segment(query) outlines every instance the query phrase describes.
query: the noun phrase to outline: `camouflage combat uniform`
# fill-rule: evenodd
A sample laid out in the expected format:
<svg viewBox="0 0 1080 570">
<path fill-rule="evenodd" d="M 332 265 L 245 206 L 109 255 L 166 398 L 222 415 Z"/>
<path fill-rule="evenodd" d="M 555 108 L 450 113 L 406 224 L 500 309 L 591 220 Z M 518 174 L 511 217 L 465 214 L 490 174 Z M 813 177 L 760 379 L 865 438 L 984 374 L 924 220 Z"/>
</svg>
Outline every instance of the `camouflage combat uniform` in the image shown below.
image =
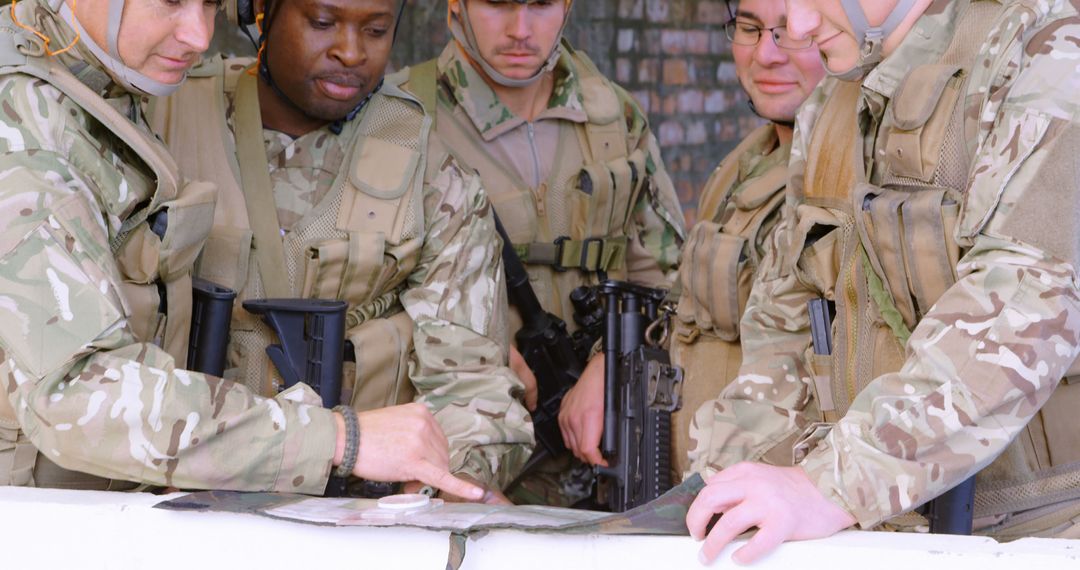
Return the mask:
<svg viewBox="0 0 1080 570">
<path fill-rule="evenodd" d="M 54 484 L 40 474 L 46 458 L 66 468 L 104 477 L 186 488 L 210 488 L 321 493 L 328 478 L 337 435 L 333 418 L 310 389 L 298 388 L 268 400 L 228 381 L 176 368 L 186 349 L 191 264 L 205 236 L 214 207 L 211 186 L 194 209 L 175 208 L 194 186 L 177 183 L 175 165 L 147 129 L 136 98 L 113 83 L 99 63 L 80 45 L 54 60 L 44 57 L 44 47 L 27 33 L 16 32 L 6 9 L 0 17 L 7 40 L 23 42 L 23 49 L 1 49 L 4 67 L 34 61 L 48 70 L 49 82 L 21 72 L 0 75 L 0 180 L 0 310 L 5 324 L 0 331 L 0 485 Z M 65 46 L 75 34 L 39 0 L 26 0 L 18 4 L 19 20 L 47 33 L 54 46 Z M 159 239 L 144 221 L 167 209 L 169 227 Z M 75 91 L 106 100 L 96 115 L 75 101 Z M 165 292 L 171 314 L 158 314 Z M 52 83 L 69 80 L 77 85 L 60 90 Z M 178 195 L 177 201 L 163 202 L 165 191 Z"/>
<path fill-rule="evenodd" d="M 406 88 L 424 100 L 429 87 L 436 102 L 435 128 L 459 159 L 479 173 L 502 222 L 530 274 L 530 283 L 544 308 L 564 320 L 571 332 L 577 328 L 569 295 L 578 286 L 598 283 L 597 269 L 611 277 L 653 286 L 666 286 L 674 276 L 685 231 L 680 205 L 644 113 L 625 91 L 603 78 L 588 59 L 567 45 L 553 72 L 554 88 L 547 107 L 531 123 L 513 114 L 465 57 L 455 42 L 450 42 L 438 59 L 413 67 Z M 566 491 L 552 491 L 552 485 L 517 496 L 520 501 L 568 505 L 589 492 L 576 475 L 555 486 Z M 510 335 L 522 325 L 516 310 L 510 307 Z M 550 254 L 558 238 L 567 238 L 559 256 Z M 586 474 L 589 469 L 579 465 L 574 472 Z M 583 189 L 582 179 L 588 177 L 591 183 Z"/>
<path fill-rule="evenodd" d="M 421 118 L 419 106 L 403 99 L 393 75 L 356 118 L 342 123 L 338 134 L 330 124 L 297 138 L 259 125 L 268 163 L 276 212 L 284 242 L 285 294 L 297 298 L 341 299 L 349 302 L 346 337 L 354 344 L 356 364 L 346 362 L 343 399 L 362 411 L 417 399 L 429 407 L 450 441 L 450 469 L 500 489 L 516 476 L 532 451 L 532 426 L 520 401 L 521 383 L 507 366 L 505 315 L 493 310 L 506 297 L 500 254 L 489 203 L 477 177 L 459 167 L 437 137 L 401 132 L 413 125 L 406 114 L 395 114 L 401 105 L 412 105 Z M 177 94 L 155 106 L 153 121 L 189 176 L 215 181 L 223 190 L 210 240 L 196 274 L 239 291 L 241 299 L 265 297 L 267 291 L 246 223 L 245 195 L 235 174 L 236 156 L 216 165 L 199 158 L 218 133 L 227 132 L 226 149 L 232 149 L 237 135 L 238 84 L 252 60 L 218 60 L 202 66 Z M 371 131 L 381 129 L 427 141 L 426 148 L 407 152 L 420 160 L 404 166 L 419 169 L 423 195 L 414 201 L 406 195 L 402 209 L 390 208 L 389 217 L 397 228 L 404 225 L 401 241 L 372 227 L 385 202 L 341 181 L 367 175 L 394 176 Z M 238 376 L 261 392 L 271 394 L 280 389 L 281 379 L 262 349 L 272 337 L 262 322 L 236 307 L 226 377 Z M 190 111 L 203 107 L 206 94 L 223 101 L 224 116 L 213 117 L 185 137 L 175 121 L 191 121 Z M 363 216 L 351 226 L 340 222 L 362 209 Z M 412 183 L 412 170 L 403 180 L 391 180 L 394 188 Z M 377 150 L 350 154 L 356 145 Z"/>
<path fill-rule="evenodd" d="M 694 469 L 707 474 L 744 460 L 801 465 L 821 492 L 847 510 L 865 529 L 916 507 L 977 472 L 976 530 L 1001 537 L 1075 533 L 1078 464 L 1077 387 L 1069 370 L 1080 351 L 1080 301 L 1077 283 L 1080 260 L 1080 200 L 1075 155 L 1080 146 L 1076 62 L 1080 17 L 1073 1 L 934 1 L 894 53 L 852 90 L 839 81 L 825 82 L 801 110 L 792 151 L 792 179 L 776 255 L 766 260 L 742 323 L 745 362 L 738 377 L 714 403 L 701 407 L 694 422 Z M 821 296 L 837 301 L 833 358 L 811 355 L 806 301 Z M 852 142 L 822 151 L 814 145 L 831 129 L 823 115 L 846 96 L 854 115 Z M 828 182 L 844 181 L 843 172 L 828 174 L 829 152 L 841 156 L 831 164 L 857 167 L 846 188 L 830 194 Z M 965 41 L 975 47 L 970 65 L 951 62 L 945 57 Z M 924 261 L 944 258 L 950 277 L 930 279 Z M 979 15 L 963 35 L 955 31 L 968 12 Z M 935 141 L 941 151 L 927 152 L 905 145 Z M 945 168 L 918 160 L 935 154 Z M 858 184 L 862 168 L 872 185 Z M 881 248 L 886 243 L 901 244 L 896 252 Z M 949 282 L 936 293 L 921 290 Z"/>
<path fill-rule="evenodd" d="M 587 151 L 574 131 L 591 122 L 584 103 L 579 66 L 569 54 L 565 52 L 554 70 L 554 88 L 547 108 L 531 123 L 513 114 L 462 55 L 455 43 L 449 44 L 438 60 L 438 103 L 435 127 L 457 156 L 479 172 L 504 225 L 525 260 L 533 286 L 544 307 L 566 321 L 571 330 L 575 328 L 568 296 L 575 286 L 595 282 L 595 272 L 573 269 L 562 273 L 529 259 L 525 246 L 566 236 L 577 241 L 591 236 L 592 227 L 582 228 L 574 218 L 587 194 L 576 187 L 582 169 L 588 166 Z M 644 114 L 627 92 L 607 82 L 616 113 L 625 123 L 628 135 L 619 155 L 626 156 L 641 150 L 645 161 L 645 176 L 638 176 L 642 185 L 633 209 L 613 210 L 611 231 L 626 230 L 630 240 L 625 249 L 625 267 L 609 269 L 611 276 L 623 274 L 636 283 L 664 286 L 674 274 L 685 232 L 681 208 Z M 521 323 L 515 313 L 511 321 L 511 333 Z M 492 183 L 513 180 L 513 187 Z"/>
<path fill-rule="evenodd" d="M 672 416 L 672 457 L 675 474 L 680 475 L 689 468 L 687 459 L 689 427 L 695 412 L 702 403 L 712 400 L 737 373 L 741 362 L 738 324 L 745 307 L 754 275 L 773 243 L 771 234 L 779 219 L 786 184 L 790 145 L 780 143 L 775 124 L 768 123 L 751 132 L 718 166 L 704 187 L 698 210 L 701 219 L 691 230 L 683 250 L 679 274 L 680 295 L 672 331 L 670 351 L 672 362 L 685 370 L 682 391 L 683 407 Z"/>
</svg>

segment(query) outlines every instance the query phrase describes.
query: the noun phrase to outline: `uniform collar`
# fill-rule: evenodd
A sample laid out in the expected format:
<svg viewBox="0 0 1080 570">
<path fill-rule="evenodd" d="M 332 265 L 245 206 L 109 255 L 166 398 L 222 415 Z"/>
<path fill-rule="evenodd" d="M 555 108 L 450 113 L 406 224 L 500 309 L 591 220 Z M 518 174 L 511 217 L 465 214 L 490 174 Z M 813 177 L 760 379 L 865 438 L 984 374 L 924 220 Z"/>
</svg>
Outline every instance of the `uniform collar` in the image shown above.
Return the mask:
<svg viewBox="0 0 1080 570">
<path fill-rule="evenodd" d="M 749 145 L 739 158 L 739 170 L 738 177 L 740 181 L 760 176 L 775 166 L 786 164 L 790 151 L 790 144 L 781 146 L 774 125 L 770 123 L 750 135 Z"/>
<path fill-rule="evenodd" d="M 937 62 L 948 48 L 963 10 L 968 6 L 970 0 L 935 0 L 915 24 L 895 51 L 886 58 L 868 74 L 863 83 L 863 88 L 876 92 L 888 99 L 892 98 L 903 80 L 915 66 Z"/>
<path fill-rule="evenodd" d="M 443 51 L 437 65 L 439 77 L 449 86 L 455 104 L 464 111 L 486 142 L 490 142 L 502 135 L 526 123 L 524 119 L 515 115 L 499 101 L 494 91 L 466 58 L 456 43 L 452 41 Z M 588 120 L 584 107 L 582 92 L 577 71 L 569 55 L 564 51 L 554 69 L 555 84 L 546 109 L 537 117 L 537 121 L 554 119 L 582 123 Z"/>
</svg>

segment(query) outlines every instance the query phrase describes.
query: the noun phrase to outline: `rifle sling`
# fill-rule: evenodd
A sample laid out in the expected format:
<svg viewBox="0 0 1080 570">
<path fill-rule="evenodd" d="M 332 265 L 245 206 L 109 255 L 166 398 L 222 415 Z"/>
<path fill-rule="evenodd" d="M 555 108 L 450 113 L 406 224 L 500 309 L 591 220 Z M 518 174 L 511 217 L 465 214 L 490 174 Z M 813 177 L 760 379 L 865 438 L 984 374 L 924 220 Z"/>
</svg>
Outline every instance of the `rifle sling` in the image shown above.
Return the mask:
<svg viewBox="0 0 1080 570">
<path fill-rule="evenodd" d="M 535 317 L 532 313 L 543 308 L 531 285 L 528 273 L 523 263 L 519 257 L 507 233 L 494 209 L 492 210 L 497 232 L 503 241 L 502 256 L 507 283 L 509 302 L 519 309 L 523 321 L 527 323 Z M 533 305 L 531 307 L 521 305 Z"/>
<path fill-rule="evenodd" d="M 281 228 L 277 213 L 265 145 L 263 141 L 263 127 L 257 89 L 257 78 L 246 72 L 241 75 L 237 89 L 235 137 L 242 189 L 244 194 L 249 224 L 252 230 L 256 261 L 264 290 L 268 298 L 289 298 L 291 289 L 290 281 L 285 270 L 285 256 L 280 233 Z"/>
</svg>

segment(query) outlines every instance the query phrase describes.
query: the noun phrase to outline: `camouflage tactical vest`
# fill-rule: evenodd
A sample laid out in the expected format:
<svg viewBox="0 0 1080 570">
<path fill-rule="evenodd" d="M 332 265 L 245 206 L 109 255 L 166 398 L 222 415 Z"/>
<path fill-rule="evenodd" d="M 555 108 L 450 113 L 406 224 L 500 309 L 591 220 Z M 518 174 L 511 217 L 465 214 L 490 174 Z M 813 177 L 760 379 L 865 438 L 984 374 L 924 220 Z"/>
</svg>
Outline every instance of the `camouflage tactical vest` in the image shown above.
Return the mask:
<svg viewBox="0 0 1080 570">
<path fill-rule="evenodd" d="M 627 232 L 632 212 L 646 176 L 646 155 L 639 151 L 630 152 L 626 145 L 630 135 L 615 85 L 605 78 L 584 54 L 563 43 L 579 75 L 588 122 L 584 124 L 561 121 L 558 147 L 544 150 L 556 154 L 548 181 L 535 189 L 502 166 L 484 147 L 481 136 L 467 119 L 456 117 L 444 98 L 440 101 L 436 60 L 410 68 L 406 89 L 415 94 L 435 117 L 435 129 L 459 161 L 477 171 L 492 202 L 530 276 L 530 283 L 544 307 L 566 321 L 569 329 L 575 329 L 570 293 L 578 286 L 597 283 L 598 271 L 620 280 L 626 277 Z M 511 306 L 510 331 L 521 328 L 521 319 Z"/>
<path fill-rule="evenodd" d="M 688 458 L 690 422 L 699 406 L 715 397 L 736 376 L 742 360 L 739 339 L 739 322 L 745 309 L 754 275 L 762 261 L 757 244 L 768 236 L 778 220 L 787 181 L 787 160 L 783 161 L 757 176 L 739 183 L 740 158 L 750 152 L 756 152 L 770 139 L 775 140 L 775 126 L 767 124 L 754 131 L 730 153 L 708 180 L 697 211 L 703 220 L 694 225 L 684 246 L 680 263 L 680 279 L 681 289 L 670 349 L 673 364 L 684 367 L 683 408 L 673 415 L 673 427 L 675 470 L 680 474 L 689 468 Z"/>
<path fill-rule="evenodd" d="M 870 158 L 863 157 L 856 115 L 861 89 L 857 83 L 841 83 L 825 105 L 812 136 L 805 175 L 806 191 L 793 244 L 804 244 L 796 270 L 803 279 L 836 303 L 832 357 L 806 355 L 814 377 L 813 388 L 825 422 L 844 416 L 856 395 L 870 382 L 884 374 L 898 371 L 908 357 L 906 346 L 910 332 L 957 278 L 956 267 L 964 252 L 957 244 L 956 230 L 974 152 L 976 118 L 964 116 L 963 95 L 977 51 L 1008 3 L 985 0 L 972 0 L 965 9 L 951 44 L 938 62 L 912 68 L 889 103 Z M 1054 524 L 1066 524 L 1080 513 L 1080 426 L 1075 419 L 1080 405 L 1080 384 L 1070 376 L 1001 456 L 977 475 L 976 529 L 1001 523 L 1007 516 L 1023 510 L 1027 513 L 991 530 L 996 537 L 1013 538 Z M 1059 520 L 1049 521 L 1038 512 L 1043 507 Z M 867 170 L 873 183 L 865 183 Z"/>
<path fill-rule="evenodd" d="M 407 378 L 407 363 L 412 344 L 413 324 L 397 298 L 418 263 L 425 232 L 422 197 L 429 123 L 420 107 L 390 79 L 359 116 L 353 139 L 346 142 L 344 165 L 326 196 L 282 238 L 275 234 L 261 238 L 252 228 L 248 203 L 239 180 L 240 167 L 235 139 L 225 121 L 226 93 L 236 93 L 236 105 L 258 105 L 257 97 L 244 99 L 238 91 L 242 81 L 256 81 L 245 70 L 251 62 L 217 61 L 203 65 L 177 94 L 156 104 L 151 121 L 187 174 L 215 181 L 222 191 L 210 238 L 195 270 L 198 276 L 238 291 L 233 317 L 226 375 L 269 397 L 282 387 L 282 380 L 264 350 L 277 339 L 267 325 L 241 307 L 243 300 L 265 298 L 271 289 L 266 283 L 269 272 L 259 266 L 257 251 L 260 240 L 280 239 L 284 257 L 279 264 L 284 297 L 334 299 L 348 301 L 347 336 L 355 348 L 355 363 L 345 362 L 342 399 L 362 411 L 410 401 L 415 393 Z M 256 128 L 259 148 L 263 148 L 261 120 Z"/>
<path fill-rule="evenodd" d="M 128 184 L 139 184 L 141 179 L 155 185 L 150 202 L 123 222 L 120 233 L 112 238 L 110 245 L 123 279 L 119 289 L 126 312 L 124 316 L 137 339 L 163 347 L 177 362 L 186 362 L 191 306 L 191 273 L 196 258 L 209 232 L 215 197 L 212 185 L 201 183 L 185 183 L 179 178 L 177 166 L 165 149 L 52 58 L 45 55 L 45 46 L 37 37 L 14 27 L 6 10 L 0 23 L 0 75 L 21 74 L 36 77 L 62 92 L 122 143 L 141 163 L 135 168 L 152 174 L 153 179 L 129 176 Z M 33 486 L 84 489 L 131 489 L 135 484 L 108 480 L 63 469 L 39 454 L 23 433 L 8 400 L 0 397 L 0 485 Z M 167 307 L 168 314 L 161 312 L 161 307 Z"/>
</svg>

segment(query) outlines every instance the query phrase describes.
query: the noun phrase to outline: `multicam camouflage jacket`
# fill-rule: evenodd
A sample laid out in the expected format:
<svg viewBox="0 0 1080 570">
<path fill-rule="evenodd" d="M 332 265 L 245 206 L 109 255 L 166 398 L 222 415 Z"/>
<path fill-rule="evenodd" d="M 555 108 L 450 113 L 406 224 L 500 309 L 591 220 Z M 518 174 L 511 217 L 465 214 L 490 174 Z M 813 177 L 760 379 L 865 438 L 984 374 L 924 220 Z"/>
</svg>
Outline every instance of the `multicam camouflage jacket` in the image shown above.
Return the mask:
<svg viewBox="0 0 1080 570">
<path fill-rule="evenodd" d="M 294 389 L 269 400 L 231 382 L 179 369 L 173 356 L 152 342 L 159 331 L 137 328 L 133 315 L 143 308 L 156 315 L 158 300 L 127 294 L 131 290 L 152 291 L 155 276 L 119 262 L 118 250 L 130 261 L 166 259 L 166 249 L 136 216 L 150 203 L 157 184 L 146 163 L 76 102 L 45 81 L 23 73 L 0 76 L 0 180 L 0 311 L 6 324 L 0 328 L 0 416 L 8 403 L 17 421 L 16 430 L 0 421 L 0 456 L 14 454 L 16 463 L 27 436 L 41 453 L 63 467 L 106 477 L 184 488 L 221 488 L 321 493 L 330 472 L 337 432 L 330 411 L 319 408 L 317 396 L 310 389 Z M 122 115 L 135 118 L 135 125 L 145 133 L 144 145 L 160 147 L 141 119 L 136 97 L 116 87 L 93 56 L 79 46 L 58 60 L 62 66 L 79 71 L 78 79 Z M 65 46 L 75 34 L 57 17 L 33 0 L 19 3 L 19 19 L 49 33 L 55 46 Z M 33 484 L 25 479 L 4 484 Z"/>
<path fill-rule="evenodd" d="M 501 487 L 517 474 L 532 452 L 532 425 L 526 410 L 514 395 L 524 390 L 519 380 L 507 367 L 505 315 L 496 309 L 505 297 L 500 245 L 495 232 L 491 206 L 476 174 L 463 169 L 447 152 L 442 143 L 433 135 L 426 150 L 429 159 L 443 161 L 425 180 L 423 202 L 425 234 L 418 264 L 408 278 L 408 287 L 398 297 L 414 322 L 414 349 L 409 376 L 418 393 L 418 400 L 428 405 L 451 443 L 451 472 L 468 474 L 480 481 Z M 268 129 L 264 131 L 279 217 L 284 229 L 307 214 L 318 203 L 344 166 L 342 143 L 356 131 L 349 126 L 337 137 L 325 127 L 296 139 Z M 400 82 L 388 77 L 387 84 Z"/>
<path fill-rule="evenodd" d="M 805 278 L 815 250 L 807 239 L 808 228 L 845 208 L 825 209 L 807 204 L 808 166 L 814 124 L 824 111 L 829 94 L 842 90 L 837 81 L 825 82 L 800 111 L 792 153 L 788 206 L 777 237 L 779 254 L 765 260 L 741 325 L 745 360 L 739 376 L 714 403 L 699 410 L 692 431 L 698 447 L 692 454 L 695 470 L 706 474 L 744 460 L 801 465 L 822 492 L 850 512 L 864 528 L 917 507 L 1003 456 L 983 473 L 987 483 L 1021 469 L 1030 473 L 1053 466 L 1068 471 L 1068 449 L 1061 458 L 1046 457 L 1046 441 L 1055 429 L 1042 410 L 1080 351 L 1080 222 L 1075 154 L 1080 146 L 1076 64 L 1080 17 L 1073 1 L 992 2 L 1000 15 L 988 24 L 963 91 L 957 94 L 966 125 L 970 125 L 970 170 L 960 178 L 954 237 L 962 256 L 954 265 L 955 281 L 934 304 L 918 307 L 923 312 L 907 333 L 899 315 L 862 315 L 838 326 L 854 329 L 872 321 L 888 321 L 900 340 L 899 367 L 854 390 L 854 372 L 834 369 L 835 386 L 850 380 L 851 402 L 823 402 L 814 375 L 822 373 L 811 353 L 807 300 L 838 294 L 847 284 Z M 874 139 L 879 127 L 899 115 L 892 104 L 906 76 L 924 64 L 937 63 L 952 41 L 959 17 L 968 7 L 991 2 L 935 0 L 896 51 L 865 78 L 858 96 L 858 133 L 853 142 L 873 184 L 883 185 L 886 141 Z M 877 270 L 856 252 L 849 276 L 863 275 L 874 291 Z M 878 283 L 874 305 L 902 304 Z M 829 407 L 843 412 L 836 422 L 822 423 Z M 1032 421 L 1039 421 L 1040 432 L 1017 438 Z M 871 354 L 848 355 L 855 371 Z M 909 240 L 919 240 L 921 229 L 910 228 Z M 845 400 L 850 395 L 832 390 L 832 396 Z M 851 232 L 856 225 L 848 221 L 840 230 Z M 1017 447 L 1037 452 L 1015 454 Z"/>
<path fill-rule="evenodd" d="M 589 150 L 580 133 L 594 118 L 586 107 L 581 70 L 566 47 L 553 72 L 553 92 L 546 108 L 531 123 L 513 113 L 497 97 L 495 92 L 461 53 L 460 48 L 452 41 L 437 60 L 438 101 L 437 130 L 465 163 L 479 172 L 493 203 L 516 246 L 539 242 L 549 243 L 563 235 L 577 241 L 591 236 L 574 217 L 583 215 L 579 175 L 587 165 Z M 630 280 L 657 287 L 673 280 L 686 228 L 674 187 L 664 167 L 657 142 L 648 125 L 646 115 L 627 92 L 607 82 L 612 110 L 625 124 L 626 137 L 619 155 L 632 156 L 636 150 L 643 159 L 645 175 L 632 208 L 617 203 L 609 231 L 622 231 L 623 221 L 617 212 L 620 205 L 626 213 L 628 242 L 623 270 Z M 587 282 L 587 276 L 574 271 L 553 275 L 525 257 L 534 287 L 544 307 L 564 319 L 572 330 L 575 326 L 568 297 L 573 287 Z M 515 314 L 511 319 L 511 330 L 517 325 Z"/>
<path fill-rule="evenodd" d="M 413 236 L 400 245 L 391 243 L 391 237 L 351 230 L 345 239 L 350 248 L 366 251 L 381 246 L 375 269 L 384 275 L 367 275 L 366 259 L 354 264 L 351 257 L 344 271 L 332 266 L 304 269 L 302 251 L 286 247 L 287 277 L 292 281 L 286 289 L 298 295 L 307 280 L 321 283 L 310 296 L 340 298 L 350 302 L 350 311 L 364 311 L 367 321 L 405 311 L 410 316 L 414 350 L 406 343 L 402 357 L 409 362 L 407 380 L 415 389 L 417 400 L 427 404 L 450 441 L 450 471 L 468 475 L 498 489 L 514 478 L 532 452 L 533 435 L 528 414 L 517 398 L 524 388 L 507 366 L 505 313 L 496 309 L 506 296 L 501 261 L 501 241 L 496 237 L 490 204 L 476 174 L 462 169 L 433 134 L 422 151 L 428 164 L 423 182 L 422 205 L 409 220 L 416 228 L 405 231 Z M 296 138 L 268 128 L 262 131 L 276 209 L 282 232 L 302 232 L 300 240 L 325 248 L 342 241 L 339 230 L 315 230 L 339 220 L 340 181 L 355 171 L 380 172 L 376 155 L 357 164 L 346 163 L 352 146 L 367 125 L 387 123 L 391 119 L 367 116 L 373 113 L 392 114 L 391 95 L 379 92 L 356 118 L 343 124 L 338 134 L 328 125 Z M 366 409 L 379 390 L 364 365 L 364 354 L 376 349 L 394 351 L 400 347 L 364 346 L 356 339 L 358 359 L 351 402 Z M 225 118 L 229 137 L 237 137 L 237 91 L 231 77 L 245 73 L 252 60 L 232 59 L 225 61 Z M 263 288 L 254 263 L 241 282 L 245 299 Z M 175 147 L 192 141 L 166 139 L 178 156 L 194 151 Z M 190 96 L 199 79 L 192 79 L 173 99 Z M 388 76 L 383 92 L 393 89 L 401 79 Z M 186 174 L 217 180 L 220 173 L 199 172 Z M 370 284 L 373 290 L 352 294 L 362 284 Z M 356 307 L 361 298 L 379 301 Z M 204 133 L 219 133 L 221 128 L 206 127 Z M 224 196 L 218 210 L 231 207 Z M 218 219 L 235 220 L 236 213 Z M 266 358 L 261 352 L 246 358 Z"/>
</svg>

